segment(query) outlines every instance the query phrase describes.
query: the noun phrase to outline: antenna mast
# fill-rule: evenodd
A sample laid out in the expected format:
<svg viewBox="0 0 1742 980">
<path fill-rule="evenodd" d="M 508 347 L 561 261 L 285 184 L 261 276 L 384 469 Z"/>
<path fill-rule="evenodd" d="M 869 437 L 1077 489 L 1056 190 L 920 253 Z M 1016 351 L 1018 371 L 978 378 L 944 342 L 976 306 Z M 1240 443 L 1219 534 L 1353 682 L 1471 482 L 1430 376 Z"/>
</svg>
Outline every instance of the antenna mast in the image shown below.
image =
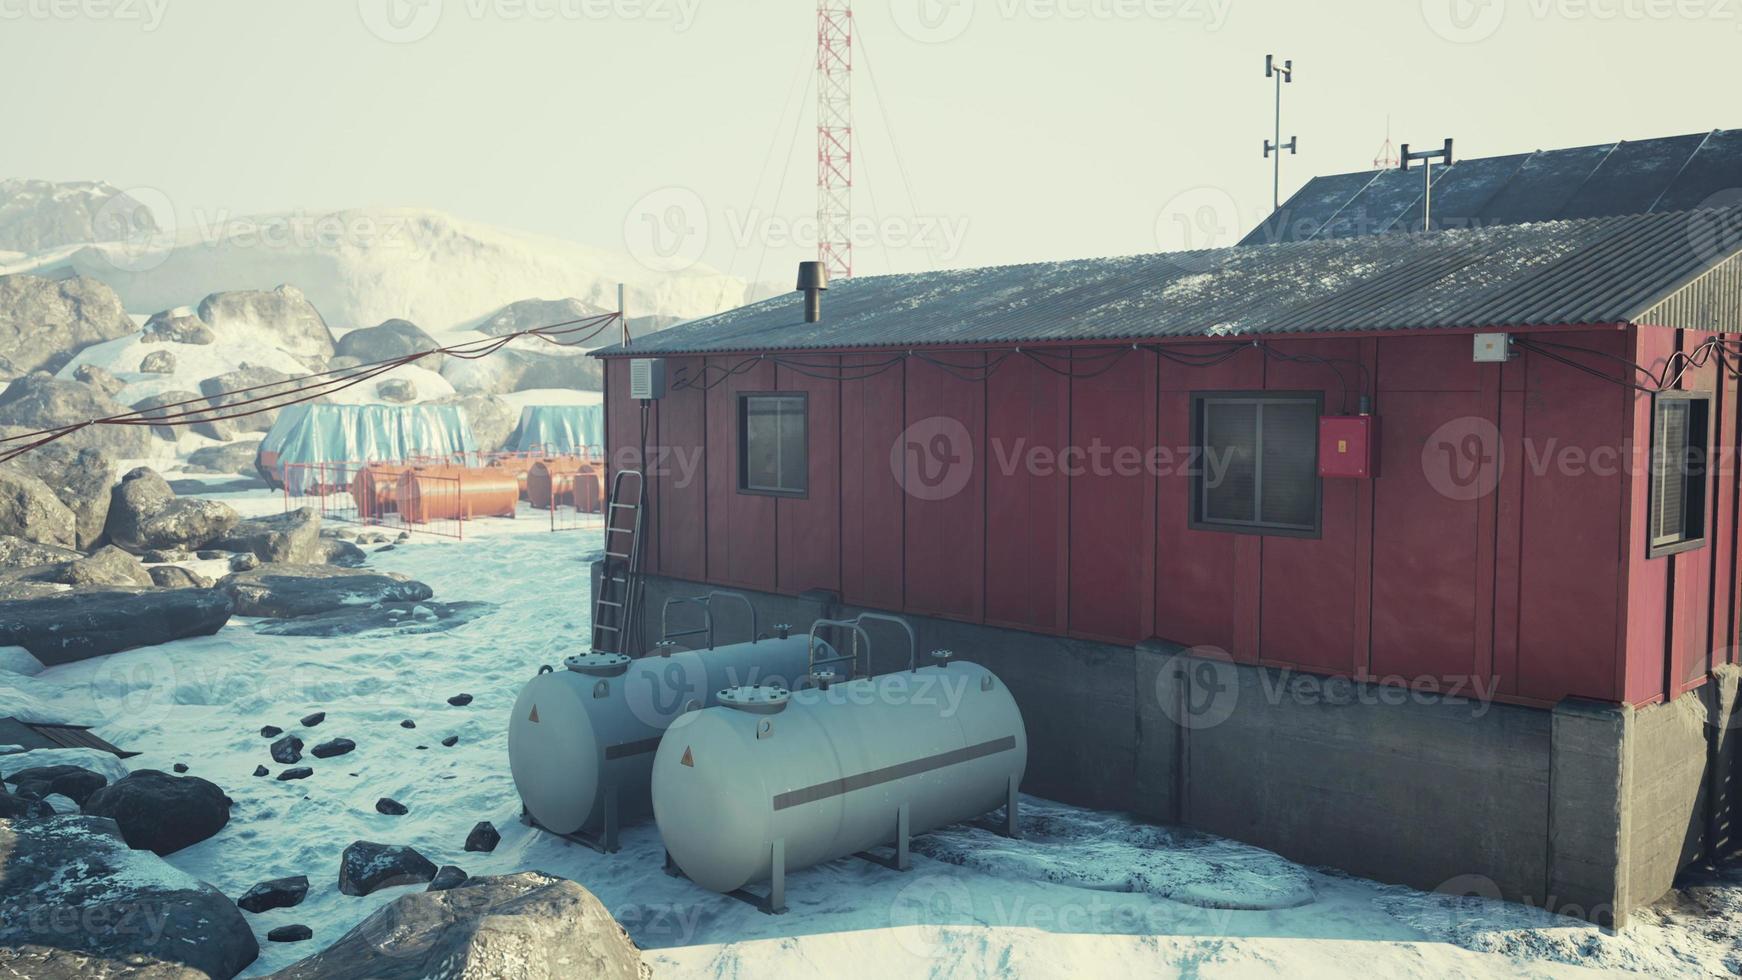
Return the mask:
<svg viewBox="0 0 1742 980">
<path fill-rule="evenodd" d="M 851 207 L 852 161 L 851 90 L 852 47 L 852 17 L 850 0 L 818 0 L 817 81 L 817 217 L 818 257 L 830 279 L 852 277 Z"/>
<path fill-rule="evenodd" d="M 1267 159 L 1275 155 L 1273 174 L 1273 210 L 1280 210 L 1280 167 L 1282 150 L 1286 149 L 1292 156 L 1297 153 L 1298 137 L 1292 137 L 1286 145 L 1280 139 L 1281 98 L 1282 84 L 1292 82 L 1292 59 L 1284 61 L 1280 67 L 1276 65 L 1275 55 L 1266 55 L 1266 77 L 1275 79 L 1276 96 L 1275 103 L 1275 141 L 1265 140 L 1264 155 Z"/>
</svg>

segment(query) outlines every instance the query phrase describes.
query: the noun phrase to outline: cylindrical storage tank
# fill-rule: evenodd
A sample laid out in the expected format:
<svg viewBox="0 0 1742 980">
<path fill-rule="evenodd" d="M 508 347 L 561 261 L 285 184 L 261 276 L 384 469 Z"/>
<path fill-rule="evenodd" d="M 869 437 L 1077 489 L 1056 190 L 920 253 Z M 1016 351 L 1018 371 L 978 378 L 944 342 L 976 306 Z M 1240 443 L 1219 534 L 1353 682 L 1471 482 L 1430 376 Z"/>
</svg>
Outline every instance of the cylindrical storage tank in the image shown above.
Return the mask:
<svg viewBox="0 0 1742 980">
<path fill-rule="evenodd" d="M 573 503 L 574 475 L 586 466 L 585 461 L 572 457 L 561 457 L 538 461 L 531 466 L 527 479 L 527 499 L 534 508 L 547 509 L 565 503 Z"/>
<path fill-rule="evenodd" d="M 519 497 L 518 484 L 512 474 L 488 468 L 432 467 L 406 471 L 399 479 L 398 504 L 401 515 L 407 522 L 414 523 L 493 516 L 514 517 Z"/>
<path fill-rule="evenodd" d="M 522 691 L 514 706 L 509 729 L 509 760 L 514 781 L 529 815 L 542 827 L 558 834 L 570 834 L 601 823 L 606 787 L 614 787 L 623 817 L 649 811 L 649 780 L 660 736 L 681 713 L 717 703 L 717 691 L 753 682 L 789 683 L 805 677 L 809 662 L 809 636 L 794 636 L 632 659 L 616 654 L 589 653 L 567 658 L 563 668 L 537 675 Z M 832 647 L 819 641 L 818 658 L 835 657 Z"/>
<path fill-rule="evenodd" d="M 985 667 L 963 661 L 772 696 L 743 695 L 744 707 L 719 706 L 685 715 L 666 732 L 653 763 L 652 802 L 664 846 L 683 873 L 702 886 L 724 894 L 770 877 L 772 843 L 783 839 L 786 872 L 895 842 L 899 807 L 907 804 L 911 835 L 974 818 L 1006 804 L 1012 781 L 1019 785 L 1027 760 L 1026 733 L 1019 710 L 1005 686 Z"/>
<path fill-rule="evenodd" d="M 369 465 L 363 468 L 352 481 L 350 491 L 362 518 L 377 517 L 394 512 L 397 508 L 398 486 L 401 476 L 409 468 L 401 466 Z"/>
</svg>

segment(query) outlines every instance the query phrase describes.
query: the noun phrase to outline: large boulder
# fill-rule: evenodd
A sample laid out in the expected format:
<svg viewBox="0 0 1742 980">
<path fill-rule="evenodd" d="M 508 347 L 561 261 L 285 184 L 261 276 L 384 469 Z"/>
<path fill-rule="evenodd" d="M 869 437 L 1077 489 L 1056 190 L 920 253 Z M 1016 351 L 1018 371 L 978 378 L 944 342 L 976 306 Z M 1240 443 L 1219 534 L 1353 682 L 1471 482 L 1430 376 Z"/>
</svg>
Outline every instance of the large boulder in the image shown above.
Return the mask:
<svg viewBox="0 0 1742 980">
<path fill-rule="evenodd" d="M 605 980 L 640 980 L 643 973 L 639 950 L 596 897 L 574 882 L 537 872 L 525 872 L 513 875 L 471 878 L 451 889 L 408 893 L 379 909 L 328 948 L 270 976 L 276 980 L 348 980 L 365 976 L 379 980 L 412 980 L 427 977 L 511 977 L 526 980 L 583 977 Z"/>
<path fill-rule="evenodd" d="M 0 569 L 19 569 L 74 561 L 84 556 L 74 549 L 43 544 L 10 535 L 0 535 Z"/>
<path fill-rule="evenodd" d="M 0 533 L 32 542 L 63 547 L 75 547 L 78 540 L 76 517 L 43 481 L 13 467 L 0 466 Z"/>
<path fill-rule="evenodd" d="M 73 379 L 89 385 L 113 399 L 125 388 L 126 383 L 102 366 L 94 364 L 82 364 L 73 369 Z"/>
<path fill-rule="evenodd" d="M 160 565 L 147 569 L 153 586 L 166 589 L 208 589 L 213 587 L 213 581 L 178 565 Z"/>
<path fill-rule="evenodd" d="M 336 612 L 351 607 L 368 607 L 375 604 L 418 603 L 431 598 L 433 591 L 425 584 L 400 575 L 367 572 L 324 565 L 266 565 L 232 574 L 219 581 L 217 589 L 233 598 L 236 615 L 275 618 L 291 618 Z"/>
<path fill-rule="evenodd" d="M 106 527 L 111 541 L 122 548 L 137 554 L 148 550 L 173 548 L 198 549 L 226 535 L 240 520 L 235 510 L 222 502 L 195 498 L 178 498 L 165 480 L 152 469 L 141 467 L 127 473 L 114 488 Z"/>
<path fill-rule="evenodd" d="M 5 855 L 5 873 L 0 876 L 0 975 L 55 980 L 79 978 L 221 978 L 233 977 L 258 957 L 258 944 L 244 916 L 226 896 L 147 852 L 128 848 L 115 821 L 98 817 L 69 815 L 34 821 L 0 821 L 0 855 Z"/>
<path fill-rule="evenodd" d="M 184 431 L 196 434 L 221 441 L 229 441 L 237 436 L 238 422 L 218 416 L 222 406 L 191 391 L 173 390 L 158 393 L 136 402 L 130 407 L 147 418 L 171 418 L 176 424 L 154 425 L 149 427 L 151 432 L 159 438 L 176 441 Z"/>
<path fill-rule="evenodd" d="M 345 895 L 366 896 L 382 888 L 431 881 L 438 867 L 410 846 L 392 845 L 360 840 L 352 843 L 342 852 L 339 876 L 339 890 Z"/>
<path fill-rule="evenodd" d="M 279 413 L 278 405 L 297 388 L 292 375 L 269 367 L 244 363 L 239 369 L 200 382 L 201 393 L 217 406 L 230 406 L 237 415 L 226 423 L 242 431 L 269 432 Z"/>
<path fill-rule="evenodd" d="M 258 477 L 257 463 L 260 441 L 246 441 L 203 447 L 190 453 L 185 460 L 185 468 L 191 471 Z"/>
<path fill-rule="evenodd" d="M 583 325 L 572 322 L 600 316 L 608 311 L 575 297 L 554 300 L 528 299 L 509 304 L 479 323 L 476 328 L 479 332 L 492 336 L 501 336 L 547 327 L 563 330 Z"/>
<path fill-rule="evenodd" d="M 64 765 L 39 766 L 18 770 L 5 776 L 5 782 L 12 783 L 18 796 L 40 800 L 56 794 L 65 796 L 82 807 L 93 793 L 107 784 L 109 780 L 105 775 L 80 766 Z"/>
<path fill-rule="evenodd" d="M 286 513 L 240 521 L 228 534 L 211 543 L 212 548 L 234 552 L 255 554 L 261 561 L 285 564 L 322 564 L 328 553 L 320 534 L 321 516 L 315 508 L 306 506 Z"/>
<path fill-rule="evenodd" d="M 0 425 L 8 428 L 7 434 L 54 429 L 98 419 L 127 415 L 130 411 L 101 390 L 77 380 L 58 378 L 45 374 L 33 374 L 13 380 L 0 396 Z M 151 437 L 144 427 L 137 424 L 90 425 L 57 440 L 68 447 L 98 449 L 117 459 L 140 459 L 151 452 Z"/>
<path fill-rule="evenodd" d="M 518 426 L 520 411 L 514 404 L 498 394 L 451 395 L 437 400 L 435 404 L 459 406 L 464 414 L 476 440 L 480 451 L 487 453 L 502 450 Z"/>
<path fill-rule="evenodd" d="M 335 354 L 335 344 L 328 325 L 302 292 L 293 286 L 282 285 L 270 291 L 254 290 L 219 293 L 205 297 L 198 309 L 198 318 L 210 326 L 219 338 L 231 341 L 276 346 L 304 359 L 324 362 Z"/>
<path fill-rule="evenodd" d="M 126 336 L 135 329 L 115 291 L 98 280 L 80 277 L 57 280 L 28 275 L 0 276 L 0 356 L 10 365 L 13 374 L 60 370 L 73 355 L 87 347 Z"/>
<path fill-rule="evenodd" d="M 218 786 L 198 776 L 177 776 L 154 770 L 135 770 L 127 776 L 93 792 L 83 804 L 85 814 L 113 818 L 128 846 L 165 856 L 213 836 L 228 823 L 231 800 Z"/>
<path fill-rule="evenodd" d="M 24 582 L 0 591 L 0 646 L 21 646 L 43 663 L 52 666 L 138 647 L 155 645 L 186 637 L 213 635 L 230 619 L 234 604 L 228 594 L 212 589 L 75 589 Z"/>
<path fill-rule="evenodd" d="M 154 580 L 139 559 L 113 545 L 104 547 L 88 555 L 79 555 L 71 559 L 5 573 L 5 579 L 21 579 L 79 587 L 108 586 L 131 587 L 152 587 Z"/>
<path fill-rule="evenodd" d="M 376 386 L 376 394 L 385 401 L 402 404 L 415 402 L 418 396 L 417 388 L 414 382 L 408 379 L 390 379 L 379 382 Z"/>
<path fill-rule="evenodd" d="M 148 353 L 141 359 L 137 369 L 139 373 L 172 375 L 176 373 L 179 365 L 174 354 L 167 350 L 156 350 Z"/>
<path fill-rule="evenodd" d="M 100 451 L 88 448 L 79 449 L 59 441 L 36 448 L 9 461 L 4 466 L 25 472 L 42 481 L 74 515 L 76 547 L 87 550 L 96 546 L 103 536 L 111 498 L 110 490 L 115 482 L 116 469 L 109 457 Z"/>
<path fill-rule="evenodd" d="M 190 308 L 180 307 L 153 315 L 143 327 L 142 341 L 146 343 L 177 343 L 195 345 L 209 345 L 215 343 L 216 337 L 211 327 Z"/>
<path fill-rule="evenodd" d="M 433 337 L 411 322 L 401 319 L 392 319 L 375 326 L 352 330 L 339 339 L 335 348 L 337 356 L 356 359 L 359 364 L 371 364 L 434 350 L 440 346 Z M 439 371 L 444 356 L 440 354 L 432 354 L 416 361 L 417 366 Z"/>
<path fill-rule="evenodd" d="M 461 394 L 501 394 L 538 389 L 567 389 L 587 391 L 603 391 L 602 366 L 596 359 L 575 354 L 546 354 L 504 348 L 488 357 L 473 360 L 449 359 L 442 367 L 442 376 Z"/>
</svg>

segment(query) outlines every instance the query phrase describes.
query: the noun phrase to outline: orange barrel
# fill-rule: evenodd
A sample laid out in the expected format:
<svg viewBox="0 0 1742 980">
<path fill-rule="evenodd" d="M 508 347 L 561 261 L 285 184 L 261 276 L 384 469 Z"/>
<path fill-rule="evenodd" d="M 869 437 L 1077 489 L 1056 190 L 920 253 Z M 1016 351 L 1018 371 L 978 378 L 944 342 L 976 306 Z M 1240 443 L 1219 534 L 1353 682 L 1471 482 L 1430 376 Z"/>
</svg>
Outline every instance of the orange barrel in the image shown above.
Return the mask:
<svg viewBox="0 0 1742 980">
<path fill-rule="evenodd" d="M 527 498 L 533 507 L 547 510 L 563 503 L 572 503 L 574 498 L 573 492 L 574 476 L 588 465 L 582 460 L 574 457 L 560 457 L 535 462 L 530 469 L 527 480 Z"/>
<path fill-rule="evenodd" d="M 604 478 L 603 467 L 592 463 L 585 463 L 574 476 L 572 500 L 577 511 L 584 513 L 600 513 L 603 509 L 604 487 Z"/>
<path fill-rule="evenodd" d="M 397 508 L 397 489 L 402 476 L 409 468 L 401 465 L 370 464 L 361 469 L 350 485 L 350 492 L 358 508 L 360 517 L 371 518 L 394 512 Z"/>
<path fill-rule="evenodd" d="M 398 505 L 402 516 L 408 522 L 413 523 L 495 516 L 514 517 L 518 502 L 518 484 L 513 475 L 498 468 L 484 467 L 429 467 L 409 470 L 401 476 L 398 489 Z"/>
<path fill-rule="evenodd" d="M 521 498 L 526 500 L 529 472 L 534 464 L 534 460 L 527 456 L 516 455 L 496 459 L 491 462 L 492 467 L 501 469 L 514 475 L 517 481 Z"/>
</svg>

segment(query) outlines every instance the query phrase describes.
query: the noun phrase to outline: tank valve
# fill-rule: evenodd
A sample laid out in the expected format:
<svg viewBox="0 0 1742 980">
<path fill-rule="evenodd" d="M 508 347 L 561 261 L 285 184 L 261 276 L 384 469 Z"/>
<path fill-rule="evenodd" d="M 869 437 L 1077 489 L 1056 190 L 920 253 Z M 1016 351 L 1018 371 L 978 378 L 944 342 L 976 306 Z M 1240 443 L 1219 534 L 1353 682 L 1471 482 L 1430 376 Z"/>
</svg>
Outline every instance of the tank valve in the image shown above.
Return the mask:
<svg viewBox="0 0 1742 980">
<path fill-rule="evenodd" d="M 660 640 L 655 645 L 655 651 L 658 656 L 663 657 L 670 657 L 673 653 L 678 651 L 679 647 L 678 641 L 672 640 Z"/>
<path fill-rule="evenodd" d="M 722 690 L 717 695 L 719 703 L 728 707 L 755 714 L 775 714 L 784 710 L 790 698 L 790 693 L 785 688 L 761 686 L 741 686 Z"/>
<path fill-rule="evenodd" d="M 777 638 L 782 640 L 789 639 L 793 626 L 788 623 L 775 624 L 772 628 Z"/>
<path fill-rule="evenodd" d="M 930 656 L 939 666 L 946 665 L 952 660 L 955 655 L 952 649 L 938 649 L 931 652 Z"/>
<path fill-rule="evenodd" d="M 813 686 L 820 690 L 826 691 L 841 679 L 840 674 L 833 670 L 827 669 L 818 669 L 811 672 L 810 679 Z"/>
</svg>

